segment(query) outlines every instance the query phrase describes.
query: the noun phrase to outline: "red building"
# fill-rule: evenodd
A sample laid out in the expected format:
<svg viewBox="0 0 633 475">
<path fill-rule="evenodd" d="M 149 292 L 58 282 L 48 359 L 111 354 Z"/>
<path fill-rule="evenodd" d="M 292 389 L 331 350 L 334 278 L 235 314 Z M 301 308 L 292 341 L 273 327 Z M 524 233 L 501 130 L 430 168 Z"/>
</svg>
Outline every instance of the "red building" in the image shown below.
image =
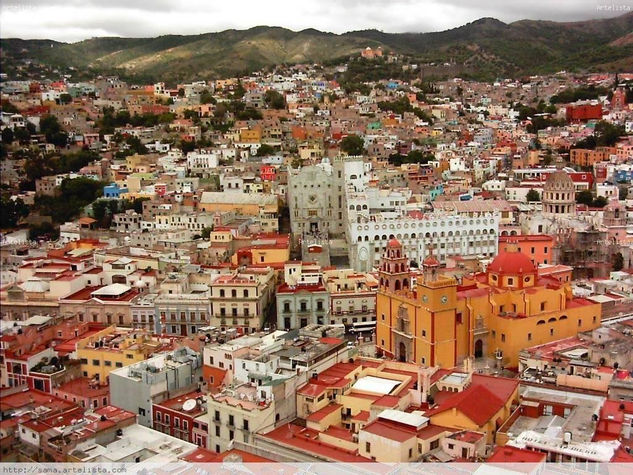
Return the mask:
<svg viewBox="0 0 633 475">
<path fill-rule="evenodd" d="M 602 119 L 602 105 L 598 104 L 594 105 L 588 104 L 584 104 L 582 105 L 570 105 L 566 107 L 566 118 L 567 122 L 582 122 L 594 119 L 598 120 Z"/>
<path fill-rule="evenodd" d="M 260 169 L 260 176 L 263 182 L 264 181 L 271 181 L 269 182 L 275 181 L 276 177 L 276 169 L 274 166 L 270 165 L 262 165 Z"/>
<path fill-rule="evenodd" d="M 194 443 L 201 447 L 206 447 L 208 428 L 207 424 L 196 420 L 197 417 L 206 413 L 206 406 L 201 392 L 194 391 L 153 405 L 152 409 L 154 425 L 154 429 L 185 441 Z"/>
</svg>

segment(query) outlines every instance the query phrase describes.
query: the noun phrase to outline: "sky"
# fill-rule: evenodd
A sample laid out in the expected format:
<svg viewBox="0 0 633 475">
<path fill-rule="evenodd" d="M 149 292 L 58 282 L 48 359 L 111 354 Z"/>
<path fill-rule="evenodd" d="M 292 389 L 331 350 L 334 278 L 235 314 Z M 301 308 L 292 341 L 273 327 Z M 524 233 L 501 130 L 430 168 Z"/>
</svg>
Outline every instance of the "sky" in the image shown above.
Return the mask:
<svg viewBox="0 0 633 475">
<path fill-rule="evenodd" d="M 420 32 L 439 31 L 460 26 L 483 17 L 492 17 L 508 22 L 524 19 L 564 21 L 573 21 L 616 16 L 633 11 L 633 0 L 562 0 L 250 0 L 232 1 L 210 0 L 190 0 L 183 2 L 171 0 L 0 0 L 0 38 L 46 39 L 71 42 L 99 36 L 150 37 L 168 34 L 192 34 L 221 31 L 228 29 L 244 29 L 261 25 L 286 27 L 296 31 L 309 28 L 338 33 L 363 29 L 376 29 L 386 32 Z"/>
</svg>

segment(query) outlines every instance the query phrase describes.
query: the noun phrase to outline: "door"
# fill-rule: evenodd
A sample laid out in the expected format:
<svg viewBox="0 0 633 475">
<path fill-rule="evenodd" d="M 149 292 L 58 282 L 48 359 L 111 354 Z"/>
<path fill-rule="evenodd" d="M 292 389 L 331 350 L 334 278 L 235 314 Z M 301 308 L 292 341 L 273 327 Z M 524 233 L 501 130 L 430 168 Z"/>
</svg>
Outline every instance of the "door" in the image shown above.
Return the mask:
<svg viewBox="0 0 633 475">
<path fill-rule="evenodd" d="M 475 358 L 481 358 L 483 355 L 483 341 L 480 339 L 478 339 L 475 344 L 475 355 L 474 353 Z"/>
<path fill-rule="evenodd" d="M 402 362 L 406 362 L 407 360 L 407 355 L 406 346 L 404 342 L 400 342 L 399 347 L 399 361 Z"/>
</svg>

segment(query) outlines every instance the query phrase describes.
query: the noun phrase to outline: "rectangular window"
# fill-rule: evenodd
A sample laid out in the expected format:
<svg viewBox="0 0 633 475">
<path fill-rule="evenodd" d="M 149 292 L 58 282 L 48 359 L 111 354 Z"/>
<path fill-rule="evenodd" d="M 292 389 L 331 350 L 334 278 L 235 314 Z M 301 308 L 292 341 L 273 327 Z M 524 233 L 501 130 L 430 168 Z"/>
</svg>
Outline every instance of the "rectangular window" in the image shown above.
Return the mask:
<svg viewBox="0 0 633 475">
<path fill-rule="evenodd" d="M 371 444 L 370 442 L 366 442 L 365 447 L 366 452 L 370 452 L 371 450 Z"/>
<path fill-rule="evenodd" d="M 144 408 L 139 407 L 138 410 L 138 414 L 142 416 L 145 416 L 146 414 L 146 412 Z M 167 415 L 166 418 L 168 417 Z"/>
<path fill-rule="evenodd" d="M 527 336 L 528 341 L 531 341 L 532 339 L 532 334 L 530 333 L 528 333 L 528 338 Z"/>
<path fill-rule="evenodd" d="M 100 366 L 100 361 L 95 359 L 93 359 L 92 362 L 93 366 Z"/>
<path fill-rule="evenodd" d="M 220 428 L 221 427 L 217 426 L 216 425 L 215 432 L 216 437 L 220 437 Z"/>
<path fill-rule="evenodd" d="M 243 426 L 244 430 L 249 430 L 249 421 L 245 419 L 244 421 L 244 425 Z"/>
<path fill-rule="evenodd" d="M 460 312 L 456 314 L 456 323 L 458 324 L 462 324 L 463 322 L 463 320 L 462 313 Z"/>
<path fill-rule="evenodd" d="M 506 338 L 504 333 L 502 333 L 501 336 L 501 341 L 504 342 L 505 342 L 505 338 Z"/>
<path fill-rule="evenodd" d="M 235 425 L 234 424 L 234 417 L 233 415 L 229 415 L 229 420 L 228 424 L 231 426 Z"/>
</svg>

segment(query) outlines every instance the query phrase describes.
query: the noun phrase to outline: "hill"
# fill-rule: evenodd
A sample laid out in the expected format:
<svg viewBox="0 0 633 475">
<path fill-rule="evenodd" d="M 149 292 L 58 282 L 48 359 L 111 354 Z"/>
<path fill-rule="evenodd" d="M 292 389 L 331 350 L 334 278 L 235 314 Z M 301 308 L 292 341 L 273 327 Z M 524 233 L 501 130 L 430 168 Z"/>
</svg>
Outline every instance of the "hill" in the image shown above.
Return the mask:
<svg viewBox="0 0 633 475">
<path fill-rule="evenodd" d="M 429 33 L 385 33 L 375 30 L 354 31 L 339 35 L 310 29 L 297 32 L 277 27 L 257 27 L 246 30 L 232 30 L 196 35 L 170 35 L 153 38 L 94 38 L 74 43 L 65 43 L 47 40 L 0 39 L 2 70 L 10 76 L 26 75 L 36 67 L 24 60 L 54 68 L 76 68 L 76 75 L 114 72 L 143 81 L 152 81 L 161 78 L 171 82 L 239 74 L 278 64 L 333 61 L 355 55 L 366 46 L 381 46 L 386 50 L 408 55 L 414 61 L 425 63 L 448 63 L 457 65 L 460 73 L 482 78 L 551 72 L 562 69 L 599 71 L 633 69 L 633 12 L 615 18 L 566 23 L 526 20 L 506 24 L 493 18 L 484 18 L 451 30 Z"/>
</svg>

